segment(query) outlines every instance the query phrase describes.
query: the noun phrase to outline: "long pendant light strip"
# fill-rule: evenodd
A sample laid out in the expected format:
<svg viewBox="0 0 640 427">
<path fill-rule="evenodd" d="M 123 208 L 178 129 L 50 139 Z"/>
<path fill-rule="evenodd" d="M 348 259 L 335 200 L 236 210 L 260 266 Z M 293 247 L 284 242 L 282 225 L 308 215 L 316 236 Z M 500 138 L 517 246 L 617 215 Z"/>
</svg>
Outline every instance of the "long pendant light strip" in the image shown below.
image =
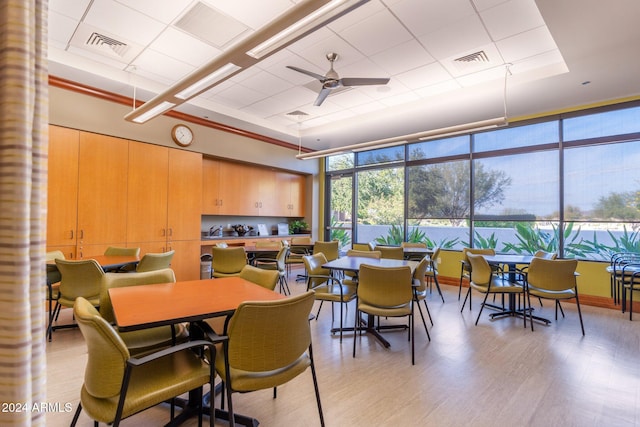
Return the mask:
<svg viewBox="0 0 640 427">
<path fill-rule="evenodd" d="M 255 64 L 323 26 L 369 1 L 370 0 L 307 0 L 299 3 L 266 26 L 258 30 L 246 39 L 240 42 L 231 49 L 192 73 L 149 101 L 125 115 L 125 120 L 137 123 L 143 123 L 179 105 L 217 85 L 245 69 Z M 163 108 L 171 104 L 168 109 Z M 161 104 L 162 108 L 156 109 Z"/>
</svg>

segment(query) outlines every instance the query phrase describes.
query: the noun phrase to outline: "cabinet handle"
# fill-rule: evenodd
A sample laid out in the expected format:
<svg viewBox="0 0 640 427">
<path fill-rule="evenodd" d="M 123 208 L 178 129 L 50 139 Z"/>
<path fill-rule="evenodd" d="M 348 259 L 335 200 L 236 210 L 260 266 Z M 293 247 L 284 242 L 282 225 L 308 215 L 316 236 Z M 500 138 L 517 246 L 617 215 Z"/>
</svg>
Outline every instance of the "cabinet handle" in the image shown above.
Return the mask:
<svg viewBox="0 0 640 427">
<path fill-rule="evenodd" d="M 219 206 L 219 199 L 215 199 L 215 206 Z"/>
<path fill-rule="evenodd" d="M 171 237 L 172 237 L 172 228 L 167 229 L 169 230 L 168 236 Z"/>
<path fill-rule="evenodd" d="M 73 240 L 74 236 L 74 230 L 70 230 L 70 239 Z"/>
<path fill-rule="evenodd" d="M 80 231 L 80 239 L 83 239 L 84 237 L 84 232 L 82 228 Z"/>
<path fill-rule="evenodd" d="M 259 207 L 262 208 L 262 202 L 259 202 Z"/>
<path fill-rule="evenodd" d="M 163 228 L 161 234 L 162 237 L 165 237 L 166 235 L 166 229 Z"/>
<path fill-rule="evenodd" d="M 219 207 L 220 206 L 224 205 L 223 204 L 223 199 L 219 199 L 220 201 Z"/>
</svg>

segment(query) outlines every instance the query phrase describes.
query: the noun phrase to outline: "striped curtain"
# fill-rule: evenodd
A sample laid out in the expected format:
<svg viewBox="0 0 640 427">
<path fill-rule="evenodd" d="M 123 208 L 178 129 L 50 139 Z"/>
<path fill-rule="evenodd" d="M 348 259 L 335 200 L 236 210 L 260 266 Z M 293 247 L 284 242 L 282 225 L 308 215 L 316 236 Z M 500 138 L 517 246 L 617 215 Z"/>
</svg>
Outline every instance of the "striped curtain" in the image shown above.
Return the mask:
<svg viewBox="0 0 640 427">
<path fill-rule="evenodd" d="M 48 0 L 0 0 L 0 405 L 0 426 L 44 426 L 46 397 L 45 320 L 45 271 L 48 97 L 47 46 Z"/>
</svg>

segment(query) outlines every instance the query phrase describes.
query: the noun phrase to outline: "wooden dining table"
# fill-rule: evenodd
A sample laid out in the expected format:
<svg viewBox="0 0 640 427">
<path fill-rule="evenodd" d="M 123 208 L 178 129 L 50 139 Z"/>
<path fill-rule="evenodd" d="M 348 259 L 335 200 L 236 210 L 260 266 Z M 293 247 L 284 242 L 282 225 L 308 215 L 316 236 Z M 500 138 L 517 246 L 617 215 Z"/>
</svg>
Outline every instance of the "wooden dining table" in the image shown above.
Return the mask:
<svg viewBox="0 0 640 427">
<path fill-rule="evenodd" d="M 352 256 L 344 256 L 328 262 L 322 265 L 323 268 L 339 271 L 349 271 L 357 274 L 362 264 L 373 265 L 379 267 L 385 267 L 389 268 L 406 266 L 410 267 L 412 275 L 419 263 L 417 261 L 380 258 L 375 258 Z M 366 320 L 360 320 L 363 325 L 363 330 L 372 335 L 385 347 L 390 347 L 390 343 L 379 333 L 379 329 L 397 329 L 399 327 L 405 329 L 404 325 L 400 326 L 395 326 L 380 328 L 374 327 L 374 316 L 368 315 Z M 361 328 L 342 327 L 342 331 L 351 331 L 360 330 Z M 338 328 L 332 328 L 331 333 L 339 332 Z"/>
<path fill-rule="evenodd" d="M 282 299 L 287 297 L 239 277 L 226 277 L 228 278 L 207 279 L 158 284 L 151 284 L 108 289 L 117 326 L 120 331 L 130 331 L 185 322 L 196 323 L 206 319 L 221 316 L 231 316 L 243 301 L 265 301 Z M 193 415 L 197 414 L 198 405 L 196 393 L 189 393 L 189 398 L 184 404 L 184 411 L 170 423 L 176 425 Z M 259 421 L 254 418 L 234 413 L 235 424 L 247 426 L 257 426 Z M 215 413 L 216 418 L 228 421 L 230 417 L 226 411 L 216 408 Z"/>
</svg>

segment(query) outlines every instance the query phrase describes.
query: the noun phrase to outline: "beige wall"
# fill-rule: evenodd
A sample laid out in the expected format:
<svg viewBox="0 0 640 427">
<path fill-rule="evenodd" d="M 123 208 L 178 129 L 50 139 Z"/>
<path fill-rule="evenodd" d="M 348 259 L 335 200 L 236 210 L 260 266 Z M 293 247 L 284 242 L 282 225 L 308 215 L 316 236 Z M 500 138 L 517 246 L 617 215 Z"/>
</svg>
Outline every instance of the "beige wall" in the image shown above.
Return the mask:
<svg viewBox="0 0 640 427">
<path fill-rule="evenodd" d="M 50 87 L 50 123 L 61 126 L 175 148 L 180 148 L 171 140 L 170 133 L 173 126 L 181 121 L 170 117 L 162 116 L 155 118 L 144 124 L 135 124 L 122 119 L 131 109 L 127 106 L 55 87 Z M 307 181 L 306 219 L 313 226 L 313 236 L 317 239 L 318 221 L 321 210 L 319 206 L 319 187 L 318 182 L 319 160 L 299 160 L 295 158 L 296 151 L 260 141 L 195 124 L 189 124 L 195 135 L 194 141 L 188 150 L 210 155 L 309 174 Z"/>
</svg>

